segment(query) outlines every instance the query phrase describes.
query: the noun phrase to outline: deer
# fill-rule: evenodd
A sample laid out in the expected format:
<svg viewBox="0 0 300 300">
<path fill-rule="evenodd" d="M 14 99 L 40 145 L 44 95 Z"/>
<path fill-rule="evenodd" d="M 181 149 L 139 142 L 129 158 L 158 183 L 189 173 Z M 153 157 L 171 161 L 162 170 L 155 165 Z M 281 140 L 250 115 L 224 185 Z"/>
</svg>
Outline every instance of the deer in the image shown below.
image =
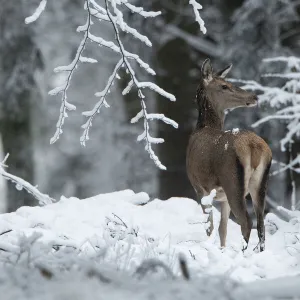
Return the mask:
<svg viewBox="0 0 300 300">
<path fill-rule="evenodd" d="M 216 201 L 220 201 L 221 209 L 221 217 L 218 230 L 220 239 L 221 248 L 226 247 L 227 227 L 229 217 L 231 211 L 240 227 L 243 238 L 243 252 L 247 249 L 252 227 L 252 220 L 247 210 L 245 197 L 250 193 L 257 220 L 258 245 L 253 249 L 262 252 L 265 248 L 265 232 L 264 221 L 265 199 L 272 157 L 271 150 L 265 141 L 253 132 L 245 130 L 224 131 L 225 111 L 239 107 L 255 107 L 258 103 L 258 96 L 245 90 L 225 80 L 226 76 L 232 68 L 232 64 L 219 71 L 214 73 L 209 59 L 206 59 L 201 68 L 201 77 L 195 100 L 198 111 L 198 118 L 196 126 L 189 139 L 186 157 L 186 167 L 189 180 L 196 193 L 196 200 L 202 207 L 203 213 L 208 216 L 206 232 L 209 237 L 214 230 L 212 204 L 201 204 L 202 197 L 209 195 L 212 190 L 216 191 Z"/>
</svg>

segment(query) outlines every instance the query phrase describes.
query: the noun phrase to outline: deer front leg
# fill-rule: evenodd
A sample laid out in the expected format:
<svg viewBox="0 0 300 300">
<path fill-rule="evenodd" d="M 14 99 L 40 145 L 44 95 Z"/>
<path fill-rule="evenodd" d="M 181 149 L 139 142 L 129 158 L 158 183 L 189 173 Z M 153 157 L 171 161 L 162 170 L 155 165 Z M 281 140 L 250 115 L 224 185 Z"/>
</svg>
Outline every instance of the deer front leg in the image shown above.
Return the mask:
<svg viewBox="0 0 300 300">
<path fill-rule="evenodd" d="M 203 205 L 201 202 L 201 200 L 203 196 L 203 194 L 198 194 L 197 192 L 197 200 L 198 204 L 200 204 L 202 208 L 204 214 L 207 215 L 208 215 L 207 220 L 207 225 L 206 230 L 207 236 L 210 236 L 212 234 L 214 227 L 213 220 L 213 216 L 212 205 Z"/>
</svg>

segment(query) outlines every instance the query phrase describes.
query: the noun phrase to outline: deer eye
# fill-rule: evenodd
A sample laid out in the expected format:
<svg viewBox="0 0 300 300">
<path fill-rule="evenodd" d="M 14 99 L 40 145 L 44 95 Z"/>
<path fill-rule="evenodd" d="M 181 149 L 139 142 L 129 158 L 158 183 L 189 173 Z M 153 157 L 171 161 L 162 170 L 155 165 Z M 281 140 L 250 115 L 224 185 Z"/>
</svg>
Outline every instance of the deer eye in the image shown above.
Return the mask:
<svg viewBox="0 0 300 300">
<path fill-rule="evenodd" d="M 223 90 L 228 89 L 228 86 L 226 85 L 222 85 L 222 89 L 225 89 Z"/>
</svg>

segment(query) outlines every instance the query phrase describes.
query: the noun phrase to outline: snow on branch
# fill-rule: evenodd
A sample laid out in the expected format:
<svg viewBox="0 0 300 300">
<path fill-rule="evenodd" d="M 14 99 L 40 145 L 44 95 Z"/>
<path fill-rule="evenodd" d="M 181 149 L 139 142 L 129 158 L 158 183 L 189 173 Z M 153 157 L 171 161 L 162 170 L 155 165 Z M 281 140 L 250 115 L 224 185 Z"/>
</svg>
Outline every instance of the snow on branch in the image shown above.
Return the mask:
<svg viewBox="0 0 300 300">
<path fill-rule="evenodd" d="M 45 9 L 46 8 L 47 0 L 41 0 L 40 4 L 39 4 L 34 13 L 30 16 L 26 18 L 25 19 L 25 23 L 28 24 L 36 21 L 40 16 Z"/>
<path fill-rule="evenodd" d="M 120 68 L 124 67 L 131 78 L 126 88 L 124 89 L 123 94 L 127 94 L 134 86 L 136 87 L 141 104 L 141 111 L 138 118 L 133 118 L 132 124 L 143 118 L 144 120 L 144 132 L 138 136 L 138 141 L 145 141 L 145 150 L 149 153 L 150 157 L 159 168 L 166 169 L 155 154 L 152 148 L 152 144 L 162 143 L 165 140 L 152 137 L 149 132 L 149 120 L 159 119 L 177 128 L 178 126 L 176 122 L 160 114 L 147 114 L 146 104 L 144 100 L 145 97 L 142 92 L 142 89 L 148 88 L 165 97 L 172 101 L 175 101 L 175 97 L 152 82 L 143 82 L 139 81 L 129 60 L 134 60 L 145 70 L 152 75 L 155 75 L 155 73 L 148 64 L 141 60 L 138 55 L 131 53 L 126 50 L 120 37 L 119 30 L 121 30 L 130 34 L 137 39 L 145 43 L 146 45 L 151 46 L 151 43 L 149 39 L 143 35 L 139 34 L 136 30 L 130 27 L 125 21 L 119 6 L 124 3 L 129 8 L 136 13 L 143 15 L 146 14 L 144 10 L 139 9 L 125 1 L 105 0 L 105 7 L 102 7 L 94 0 L 89 1 L 93 7 L 92 14 L 94 16 L 99 16 L 103 19 L 110 22 L 114 30 L 116 42 L 107 41 L 100 37 L 93 35 L 88 31 L 88 38 L 102 46 L 107 47 L 120 55 L 120 60 L 116 65 L 104 89 L 96 94 L 100 99 L 93 108 L 92 110 L 84 112 L 83 115 L 88 118 L 86 122 L 82 127 L 84 131 L 80 139 L 81 144 L 84 145 L 89 138 L 89 132 L 93 119 L 100 110 L 102 106 L 108 107 L 106 99 Z"/>
<path fill-rule="evenodd" d="M 67 77 L 65 83 L 61 86 L 57 88 L 52 89 L 49 93 L 51 95 L 57 95 L 58 93 L 62 93 L 60 112 L 58 121 L 56 125 L 56 130 L 53 136 L 50 140 L 51 144 L 56 142 L 59 138 L 63 131 L 62 128 L 64 124 L 65 118 L 68 117 L 67 110 L 70 111 L 77 109 L 75 108 L 77 107 L 67 101 L 67 91 L 70 85 L 72 76 L 79 62 L 79 61 L 92 62 L 96 60 L 87 58 L 82 58 L 82 54 L 84 50 L 88 37 L 89 30 L 91 26 L 91 16 L 89 8 L 89 3 L 87 0 L 86 5 L 86 9 L 88 13 L 86 22 L 83 26 L 79 26 L 77 29 L 78 32 L 84 32 L 84 36 L 82 40 L 77 49 L 75 56 L 73 60 L 69 65 L 65 66 L 60 66 L 54 69 L 55 72 L 67 72 Z"/>
<path fill-rule="evenodd" d="M 193 7 L 194 12 L 195 16 L 195 19 L 198 23 L 200 27 L 200 30 L 204 33 L 202 34 L 206 34 L 207 30 L 205 26 L 205 24 L 203 20 L 200 15 L 199 10 L 201 10 L 203 7 L 195 0 L 189 0 L 189 5 L 190 3 Z"/>
<path fill-rule="evenodd" d="M 90 140 L 89 139 L 89 130 L 92 125 L 93 118 L 94 118 L 97 113 L 100 113 L 100 110 L 102 106 L 108 108 L 109 106 L 105 99 L 105 98 L 109 92 L 110 89 L 113 84 L 115 78 L 116 78 L 118 70 L 120 69 L 123 63 L 123 59 L 120 59 L 118 63 L 116 65 L 113 72 L 109 78 L 107 84 L 103 90 L 103 91 L 99 92 L 95 94 L 96 96 L 100 97 L 100 100 L 99 100 L 91 111 L 88 111 L 81 113 L 89 119 L 81 126 L 84 130 L 82 136 L 80 137 L 80 141 L 83 146 L 85 146 L 86 141 Z"/>
<path fill-rule="evenodd" d="M 253 81 L 239 81 L 245 84 L 242 88 L 262 92 L 259 96 L 259 103 L 267 104 L 271 107 L 275 108 L 275 112 L 262 118 L 251 126 L 256 127 L 273 120 L 280 120 L 286 122 L 286 133 L 280 142 L 282 151 L 288 150 L 290 154 L 290 159 L 288 164 L 277 162 L 280 167 L 279 169 L 272 173 L 273 176 L 285 171 L 290 171 L 292 176 L 292 172 L 300 173 L 300 155 L 293 157 L 291 153 L 291 146 L 294 141 L 294 139 L 300 137 L 300 59 L 292 56 L 290 57 L 282 57 L 278 57 L 265 59 L 264 62 L 269 64 L 280 63 L 286 68 L 280 73 L 269 73 L 264 75 L 264 77 L 273 78 L 279 78 L 284 80 L 286 82 L 280 87 L 275 87 L 265 86 Z M 293 196 L 291 200 L 292 208 L 295 208 L 295 197 Z M 293 180 L 293 195 L 295 195 L 295 183 Z"/>
<path fill-rule="evenodd" d="M 52 198 L 47 195 L 40 192 L 37 188 L 33 186 L 29 183 L 21 178 L 11 174 L 7 172 L 4 168 L 7 167 L 5 163 L 9 155 L 8 153 L 0 164 L 0 173 L 2 177 L 16 184 L 16 189 L 21 191 L 24 188 L 27 192 L 31 194 L 39 201 L 39 205 L 43 206 L 49 204 L 56 202 L 55 199 Z"/>
<path fill-rule="evenodd" d="M 256 127 L 266 122 L 273 120 L 284 120 L 287 124 L 287 132 L 285 137 L 280 142 L 282 151 L 285 151 L 288 144 L 293 142 L 293 138 L 300 135 L 300 59 L 293 57 L 278 57 L 274 58 L 265 59 L 264 62 L 269 63 L 283 62 L 286 65 L 285 72 L 282 73 L 266 74 L 265 77 L 281 78 L 286 79 L 286 83 L 281 87 L 275 87 L 263 86 L 256 82 L 252 81 L 240 81 L 245 83 L 244 89 L 260 91 L 262 93 L 259 97 L 259 103 L 266 103 L 277 109 L 275 113 L 265 117 L 256 122 L 251 126 Z"/>
<path fill-rule="evenodd" d="M 146 11 L 141 7 L 137 7 L 128 0 L 106 0 L 102 1 L 103 5 L 98 3 L 98 0 L 85 0 L 84 8 L 87 15 L 85 24 L 77 28 L 77 32 L 82 33 L 83 37 L 78 47 L 73 61 L 69 65 L 56 67 L 54 72 L 65 72 L 67 75 L 65 82 L 60 86 L 53 88 L 48 94 L 53 95 L 62 94 L 61 99 L 61 106 L 55 132 L 49 143 L 55 143 L 63 132 L 63 127 L 65 120 L 68 116 L 67 111 L 71 111 L 77 108 L 67 100 L 67 91 L 70 86 L 72 77 L 79 63 L 98 63 L 95 58 L 82 56 L 88 40 L 94 43 L 100 47 L 104 47 L 112 51 L 120 57 L 107 81 L 106 85 L 101 92 L 95 93 L 95 96 L 100 98 L 91 110 L 81 113 L 87 118 L 86 122 L 82 125 L 83 132 L 80 138 L 80 143 L 84 146 L 89 139 L 89 134 L 94 118 L 100 111 L 103 106 L 108 108 L 109 106 L 106 100 L 116 79 L 119 78 L 118 72 L 122 67 L 131 78 L 127 86 L 123 91 L 123 95 L 127 94 L 135 86 L 141 106 L 141 111 L 130 121 L 135 124 L 139 119 L 143 119 L 144 123 L 144 132 L 138 136 L 138 141 L 145 141 L 145 150 L 149 153 L 150 157 L 159 168 L 166 169 L 155 154 L 152 148 L 152 144 L 162 143 L 164 139 L 152 137 L 149 132 L 149 121 L 154 120 L 160 120 L 178 129 L 178 124 L 174 121 L 161 114 L 149 113 L 147 111 L 145 97 L 142 90 L 149 89 L 161 95 L 171 101 L 175 101 L 175 97 L 151 81 L 140 81 L 137 77 L 134 67 L 138 66 L 149 74 L 154 75 L 156 74 L 154 70 L 136 54 L 125 49 L 119 33 L 121 31 L 129 35 L 149 47 L 153 46 L 150 40 L 146 35 L 140 33 L 137 29 L 130 26 L 124 18 L 123 14 L 123 10 L 129 10 L 134 14 L 139 15 L 145 18 L 154 18 L 160 15 L 161 11 Z M 115 34 L 114 40 L 107 40 L 91 32 L 91 28 L 94 20 L 109 23 Z M 192 6 L 198 23 L 202 32 L 206 33 L 204 22 L 200 16 L 199 11 L 203 7 L 195 0 L 188 1 Z M 35 13 L 31 17 L 26 18 L 26 22 L 32 22 L 36 20 L 45 8 L 46 4 L 46 0 L 42 0 Z M 130 64 L 133 60 L 134 64 Z"/>
<path fill-rule="evenodd" d="M 137 7 L 131 4 L 126 0 L 123 0 L 122 2 L 126 7 L 132 11 L 132 13 L 136 13 L 144 17 L 145 18 L 149 18 L 149 17 L 153 18 L 156 17 L 162 13 L 159 11 L 156 12 L 152 11 L 149 12 L 145 11 L 144 10 L 142 7 Z"/>
</svg>

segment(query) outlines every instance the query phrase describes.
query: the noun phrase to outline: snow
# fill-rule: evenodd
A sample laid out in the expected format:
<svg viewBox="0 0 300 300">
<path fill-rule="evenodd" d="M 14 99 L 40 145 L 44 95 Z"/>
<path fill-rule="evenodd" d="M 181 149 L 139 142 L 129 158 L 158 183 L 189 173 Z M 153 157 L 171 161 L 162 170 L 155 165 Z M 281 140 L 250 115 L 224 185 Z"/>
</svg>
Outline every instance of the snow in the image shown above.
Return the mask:
<svg viewBox="0 0 300 300">
<path fill-rule="evenodd" d="M 294 212 L 290 222 L 286 222 L 269 213 L 266 218 L 266 251 L 259 253 L 252 251 L 258 242 L 256 230 L 252 230 L 249 246 L 244 254 L 241 250 L 241 242 L 242 238 L 239 226 L 233 222 L 229 221 L 227 247 L 220 250 L 219 239 L 215 228 L 211 237 L 207 237 L 205 231 L 205 224 L 206 216 L 202 214 L 202 209 L 195 201 L 185 198 L 172 198 L 166 201 L 155 199 L 149 202 L 149 196 L 145 193 L 135 193 L 129 190 L 100 195 L 88 199 L 80 200 L 74 197 L 70 198 L 62 197 L 59 202 L 41 207 L 22 207 L 14 213 L 0 215 L 0 248 L 4 250 L 0 252 L 1 262 L 8 260 L 12 261 L 33 246 L 32 253 L 37 253 L 33 264 L 53 265 L 59 264 L 58 259 L 64 264 L 68 264 L 70 259 L 74 260 L 76 255 L 87 260 L 98 255 L 100 262 L 132 274 L 145 259 L 159 259 L 176 275 L 181 274 L 178 265 L 178 255 L 182 253 L 186 257 L 192 277 L 199 277 L 205 275 L 225 275 L 240 282 L 249 282 L 257 280 L 274 278 L 299 274 L 300 252 L 299 234 L 300 230 L 300 212 Z M 214 209 L 215 224 L 218 224 L 220 217 L 218 211 Z M 212 192 L 210 196 L 203 199 L 206 204 L 211 201 L 216 192 Z M 26 243 L 31 245 L 23 246 L 27 239 L 36 239 L 36 246 L 31 240 Z M 69 251 L 71 258 L 62 254 Z M 55 252 L 52 247 L 61 249 Z"/>
<path fill-rule="evenodd" d="M 213 201 L 216 196 L 216 191 L 217 190 L 213 189 L 208 196 L 204 196 L 201 200 L 202 205 L 212 205 Z"/>
<path fill-rule="evenodd" d="M 246 289 L 250 300 L 253 293 L 261 300 L 265 296 L 299 295 L 300 291 L 296 276 L 284 280 L 280 277 L 299 275 L 300 251 L 299 237 L 300 227 L 300 213 L 287 211 L 291 219 L 288 223 L 269 213 L 266 218 L 266 251 L 257 254 L 252 250 L 257 244 L 257 230 L 252 230 L 248 249 L 243 253 L 241 249 L 241 235 L 239 226 L 229 220 L 227 248 L 221 250 L 215 228 L 210 238 L 206 237 L 205 226 L 206 217 L 197 203 L 189 198 L 171 198 L 166 201 L 155 199 L 151 201 L 146 193 L 135 193 L 129 189 L 81 200 L 74 197 L 69 198 L 61 197 L 59 202 L 41 207 L 22 207 L 13 213 L 0 215 L 0 264 L 7 270 L 0 273 L 0 294 L 5 295 L 4 291 L 10 291 L 9 299 L 21 299 L 25 285 L 31 299 L 40 299 L 42 294 L 44 299 L 91 299 L 98 293 L 105 294 L 108 299 L 123 299 L 129 297 L 136 299 L 149 299 L 150 295 L 155 294 L 157 299 L 168 299 L 175 292 L 178 299 L 189 299 L 193 296 L 206 294 L 205 299 L 216 299 L 230 294 L 233 299 L 240 299 Z M 276 289 L 265 289 L 266 283 L 271 287 L 273 282 L 265 279 L 274 279 L 277 284 Z M 215 225 L 219 222 L 220 214 L 214 209 Z M 182 277 L 183 268 L 179 266 L 184 264 L 188 277 Z M 290 288 L 285 292 L 279 288 L 281 284 Z M 214 196 L 214 191 L 205 201 Z M 153 273 L 154 269 L 161 270 Z"/>
<path fill-rule="evenodd" d="M 238 134 L 239 132 L 239 128 L 234 128 L 232 131 L 233 134 Z"/>
</svg>

